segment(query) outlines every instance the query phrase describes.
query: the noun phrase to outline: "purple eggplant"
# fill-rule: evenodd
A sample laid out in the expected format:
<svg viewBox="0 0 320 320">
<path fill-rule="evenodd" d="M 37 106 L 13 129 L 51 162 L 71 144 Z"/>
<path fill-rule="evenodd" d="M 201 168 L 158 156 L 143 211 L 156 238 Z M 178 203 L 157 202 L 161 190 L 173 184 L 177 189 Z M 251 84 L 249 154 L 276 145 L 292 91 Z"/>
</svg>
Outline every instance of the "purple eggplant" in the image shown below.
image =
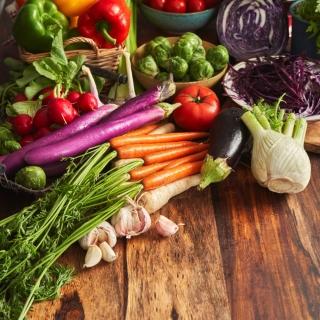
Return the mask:
<svg viewBox="0 0 320 320">
<path fill-rule="evenodd" d="M 95 126 L 82 131 L 68 138 L 46 146 L 31 150 L 25 156 L 26 163 L 31 164 L 36 164 L 42 166 L 46 164 L 59 161 L 63 158 L 72 157 L 80 154 L 90 148 L 105 142 L 116 136 L 122 135 L 130 131 L 138 128 L 146 124 L 157 122 L 169 116 L 180 104 L 171 105 L 166 103 L 161 103 L 145 110 L 131 115 L 117 121 L 104 121 Z"/>
<path fill-rule="evenodd" d="M 231 172 L 236 166 L 240 160 L 241 156 L 249 142 L 250 134 L 248 130 L 241 120 L 241 117 L 244 112 L 241 108 L 232 107 L 223 110 L 213 121 L 210 132 L 210 141 L 208 153 L 204 161 L 201 171 L 201 181 L 198 188 L 203 189 L 212 183 L 219 182 L 227 178 Z"/>
<path fill-rule="evenodd" d="M 25 146 L 21 149 L 6 156 L 0 165 L 3 166 L 6 174 L 10 175 L 25 165 L 24 158 L 25 154 L 31 150 L 57 142 L 67 138 L 83 130 L 96 124 L 100 121 L 105 117 L 117 107 L 116 105 L 106 105 L 101 107 L 95 111 L 89 112 L 76 119 L 71 123 L 53 132 L 48 135 L 41 138 Z"/>
<path fill-rule="evenodd" d="M 105 121 L 110 121 L 117 120 L 132 114 L 142 111 L 150 106 L 154 105 L 169 98 L 170 97 L 175 94 L 176 88 L 175 83 L 171 81 L 166 81 L 156 87 L 149 90 L 136 97 L 131 99 L 125 103 L 120 107 L 111 113 Z"/>
</svg>

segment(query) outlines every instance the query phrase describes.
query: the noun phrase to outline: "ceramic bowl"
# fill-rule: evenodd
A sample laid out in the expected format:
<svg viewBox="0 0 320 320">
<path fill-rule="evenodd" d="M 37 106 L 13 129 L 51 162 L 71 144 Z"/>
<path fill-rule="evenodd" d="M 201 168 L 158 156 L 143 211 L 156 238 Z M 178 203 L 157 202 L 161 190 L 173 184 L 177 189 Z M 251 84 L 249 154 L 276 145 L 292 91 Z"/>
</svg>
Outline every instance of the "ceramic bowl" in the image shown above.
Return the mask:
<svg viewBox="0 0 320 320">
<path fill-rule="evenodd" d="M 154 25 L 160 29 L 172 34 L 182 34 L 189 31 L 195 31 L 205 26 L 214 16 L 217 10 L 216 8 L 212 8 L 199 12 L 187 13 L 181 14 L 162 11 L 154 9 L 144 4 L 141 4 L 140 8 L 143 15 L 150 23 Z"/>
<path fill-rule="evenodd" d="M 146 49 L 147 43 L 138 48 L 135 52 L 132 57 L 132 67 L 133 73 L 135 77 L 144 88 L 147 89 L 160 85 L 161 81 L 154 78 L 139 71 L 137 67 L 138 61 L 145 56 Z M 209 88 L 213 86 L 221 80 L 227 70 L 228 66 L 227 66 L 218 73 L 214 74 L 214 76 L 206 80 L 195 81 L 189 82 L 175 82 L 177 90 L 181 89 L 194 84 L 204 86 Z M 210 48 L 215 46 L 214 44 L 204 41 L 203 42 L 203 47 L 207 50 Z M 172 45 L 178 41 L 179 37 L 167 37 Z"/>
</svg>

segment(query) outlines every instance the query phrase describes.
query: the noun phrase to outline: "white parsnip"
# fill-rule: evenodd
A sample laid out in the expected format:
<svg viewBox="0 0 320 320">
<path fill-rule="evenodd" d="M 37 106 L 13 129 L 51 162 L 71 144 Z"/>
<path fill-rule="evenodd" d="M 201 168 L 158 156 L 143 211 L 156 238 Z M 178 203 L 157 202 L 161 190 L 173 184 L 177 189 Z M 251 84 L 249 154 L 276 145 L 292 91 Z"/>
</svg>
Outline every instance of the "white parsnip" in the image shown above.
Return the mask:
<svg viewBox="0 0 320 320">
<path fill-rule="evenodd" d="M 172 123 L 166 123 L 157 128 L 149 133 L 149 135 L 164 134 L 175 132 L 175 125 Z"/>
<path fill-rule="evenodd" d="M 141 161 L 141 167 L 143 164 L 143 159 L 139 158 L 133 158 L 129 159 L 120 159 L 113 162 L 112 167 L 118 168 L 120 167 L 136 161 Z"/>
<path fill-rule="evenodd" d="M 169 184 L 153 190 L 143 193 L 140 199 L 141 203 L 144 207 L 150 214 L 155 212 L 160 209 L 165 205 L 166 205 L 171 198 L 184 192 L 193 187 L 197 186 L 200 182 L 200 175 L 198 174 L 192 176 L 181 179 Z"/>
</svg>

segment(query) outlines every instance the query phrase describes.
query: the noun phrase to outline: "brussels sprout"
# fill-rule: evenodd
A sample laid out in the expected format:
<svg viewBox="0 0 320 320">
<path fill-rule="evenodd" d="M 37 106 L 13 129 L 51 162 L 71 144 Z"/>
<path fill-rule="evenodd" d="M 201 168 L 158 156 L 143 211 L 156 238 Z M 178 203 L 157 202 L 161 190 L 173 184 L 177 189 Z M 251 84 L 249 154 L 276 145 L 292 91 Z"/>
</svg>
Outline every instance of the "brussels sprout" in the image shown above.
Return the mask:
<svg viewBox="0 0 320 320">
<path fill-rule="evenodd" d="M 191 78 L 189 74 L 187 73 L 181 80 L 181 82 L 190 82 L 191 80 Z"/>
<path fill-rule="evenodd" d="M 228 64 L 229 60 L 229 55 L 228 51 L 224 46 L 220 45 L 217 46 L 209 49 L 208 50 L 206 56 L 206 58 L 211 64 L 214 69 L 214 70 L 218 71 L 221 70 Z"/>
<path fill-rule="evenodd" d="M 0 142 L 0 155 L 3 155 L 11 153 L 20 149 L 21 147 L 21 146 L 17 141 L 13 140 L 8 140 Z"/>
<path fill-rule="evenodd" d="M 163 68 L 166 69 L 167 69 L 168 65 L 168 61 L 170 57 L 170 49 L 167 49 L 169 48 L 162 46 L 161 44 L 157 46 L 152 50 L 152 55 L 156 62 L 158 66 Z"/>
<path fill-rule="evenodd" d="M 15 178 L 15 182 L 27 188 L 35 190 L 40 190 L 46 187 L 46 175 L 44 171 L 41 167 L 35 166 L 28 166 L 21 169 L 16 173 Z"/>
<path fill-rule="evenodd" d="M 204 59 L 200 59 L 195 61 L 194 60 L 191 64 L 190 69 L 190 74 L 193 80 L 197 81 L 201 80 L 208 79 L 213 76 L 214 70 L 210 63 Z"/>
<path fill-rule="evenodd" d="M 177 56 L 169 59 L 169 73 L 170 71 L 173 75 L 175 80 L 180 80 L 185 76 L 188 71 L 188 63 L 182 58 Z"/>
<path fill-rule="evenodd" d="M 168 39 L 164 37 L 160 36 L 159 36 L 155 38 L 147 44 L 146 50 L 148 54 L 151 54 L 153 50 L 156 46 L 161 45 L 169 50 L 171 50 L 171 45 Z"/>
<path fill-rule="evenodd" d="M 193 48 L 191 43 L 186 40 L 180 39 L 180 40 L 176 42 L 175 46 L 173 48 L 173 54 L 174 56 L 178 56 L 182 58 L 186 61 L 189 62 L 191 59 L 192 58 L 194 49 Z"/>
<path fill-rule="evenodd" d="M 143 73 L 149 75 L 153 77 L 157 75 L 159 72 L 158 66 L 157 65 L 154 59 L 151 55 L 147 55 L 147 56 L 143 58 L 138 61 L 138 69 Z"/>
<path fill-rule="evenodd" d="M 203 46 L 199 46 L 194 52 L 192 57 L 191 60 L 192 61 L 200 59 L 206 59 L 206 52 Z"/>
<path fill-rule="evenodd" d="M 169 79 L 169 74 L 166 72 L 160 72 L 160 74 L 159 72 L 155 78 L 156 78 L 156 79 L 161 81 L 165 81 Z"/>
<path fill-rule="evenodd" d="M 200 46 L 202 46 L 202 39 L 197 35 L 191 32 L 186 32 L 188 33 L 183 34 L 180 39 L 183 39 L 188 41 L 192 45 L 193 49 L 197 49 Z"/>
</svg>

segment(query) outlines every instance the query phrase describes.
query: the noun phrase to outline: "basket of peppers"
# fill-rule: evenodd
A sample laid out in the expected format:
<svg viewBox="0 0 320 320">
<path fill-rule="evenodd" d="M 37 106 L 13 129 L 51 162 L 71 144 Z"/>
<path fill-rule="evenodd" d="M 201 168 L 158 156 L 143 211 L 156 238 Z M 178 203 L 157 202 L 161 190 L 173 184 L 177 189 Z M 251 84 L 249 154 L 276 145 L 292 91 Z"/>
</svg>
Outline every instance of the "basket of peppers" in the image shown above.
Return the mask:
<svg viewBox="0 0 320 320">
<path fill-rule="evenodd" d="M 124 49 L 123 44 L 128 35 L 130 27 L 130 18 L 131 14 L 125 0 L 80 0 L 76 1 L 54 0 L 19 0 L 18 3 L 20 7 L 13 26 L 13 35 L 20 49 L 20 58 L 29 63 L 39 60 L 49 55 L 53 39 L 59 30 L 63 30 L 66 55 L 69 58 L 78 55 L 85 55 L 87 64 L 116 71 Z"/>
</svg>

